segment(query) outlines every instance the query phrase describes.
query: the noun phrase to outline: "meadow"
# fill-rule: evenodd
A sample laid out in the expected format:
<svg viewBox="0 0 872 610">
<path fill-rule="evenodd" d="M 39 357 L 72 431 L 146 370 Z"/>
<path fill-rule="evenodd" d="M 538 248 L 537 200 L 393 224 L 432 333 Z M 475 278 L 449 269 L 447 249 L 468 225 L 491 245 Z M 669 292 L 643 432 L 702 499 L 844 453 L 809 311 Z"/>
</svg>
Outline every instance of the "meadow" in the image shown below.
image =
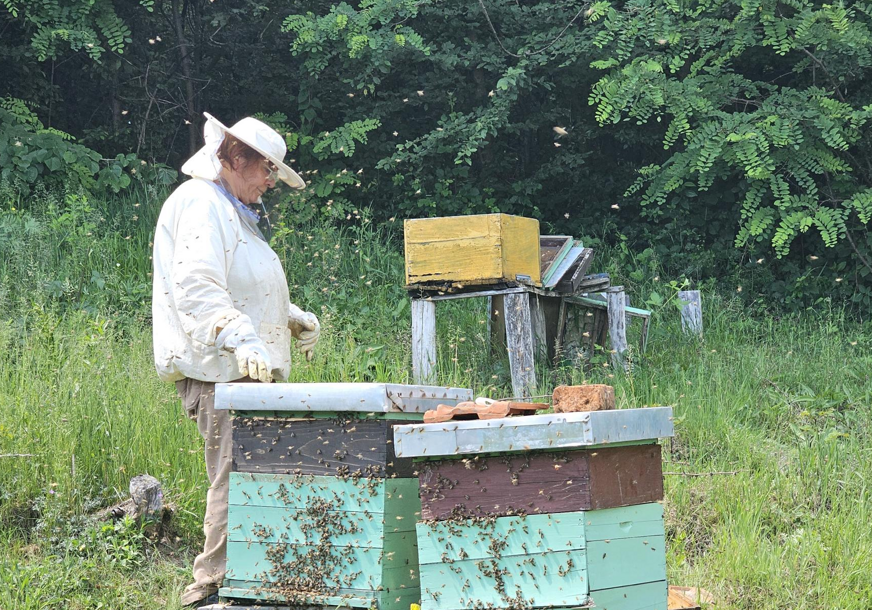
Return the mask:
<svg viewBox="0 0 872 610">
<path fill-rule="evenodd" d="M 194 424 L 186 420 L 172 386 L 158 381 L 151 362 L 149 237 L 164 194 L 156 189 L 101 202 L 82 195 L 38 191 L 25 198 L 0 185 L 0 610 L 176 608 L 199 544 L 206 485 L 201 443 Z M 872 330 L 839 305 L 823 300 L 806 312 L 786 315 L 775 305 L 740 299 L 736 292 L 704 282 L 705 337 L 702 341 L 681 335 L 674 294 L 678 279 L 662 277 L 655 259 L 635 257 L 627 248 L 602 249 L 594 266 L 627 286 L 635 304 L 655 307 L 647 354 L 632 353 L 631 374 L 614 373 L 601 353 L 586 372 L 570 363 L 539 371 L 545 393 L 559 383 L 609 383 L 615 386 L 620 408 L 671 404 L 675 409 L 676 437 L 664 442 L 669 582 L 706 588 L 719 600 L 718 609 L 868 609 L 872 600 L 872 382 Z M 278 220 L 274 243 L 285 265 L 296 303 L 319 313 L 324 331 L 311 364 L 294 353 L 293 381 L 410 381 L 410 321 L 398 227 L 374 227 L 364 215 L 353 224 L 294 226 L 289 218 Z M 467 300 L 439 306 L 439 383 L 472 388 L 479 396 L 509 396 L 508 363 L 485 352 L 485 303 Z M 142 472 L 158 477 L 177 512 L 160 540 L 149 540 L 136 524 L 95 522 L 91 514 L 126 497 L 129 478 Z"/>
</svg>

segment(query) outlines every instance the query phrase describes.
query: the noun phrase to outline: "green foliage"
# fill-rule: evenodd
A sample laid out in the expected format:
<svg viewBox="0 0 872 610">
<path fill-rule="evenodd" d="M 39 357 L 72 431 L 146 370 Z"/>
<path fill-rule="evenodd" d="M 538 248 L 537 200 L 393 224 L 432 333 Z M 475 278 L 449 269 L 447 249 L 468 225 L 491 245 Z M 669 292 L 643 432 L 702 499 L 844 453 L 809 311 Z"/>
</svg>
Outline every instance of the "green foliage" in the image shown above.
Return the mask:
<svg viewBox="0 0 872 610">
<path fill-rule="evenodd" d="M 642 190 L 641 205 L 675 206 L 688 187 L 703 191 L 725 184 L 742 184 L 739 229 L 734 244 L 741 248 L 768 241 L 778 257 L 786 256 L 797 237 L 814 228 L 825 246 L 833 248 L 849 229 L 864 229 L 870 219 L 856 193 L 865 192 L 872 179 L 868 165 L 857 159 L 872 112 L 862 75 L 872 64 L 872 32 L 866 6 L 821 5 L 799 0 L 783 11 L 777 3 L 722 0 L 714 2 L 673 3 L 664 11 L 658 2 L 637 2 L 635 11 L 609 11 L 595 42 L 606 58 L 594 60 L 592 67 L 607 71 L 594 86 L 590 99 L 603 126 L 628 120 L 640 125 L 664 122 L 663 148 L 673 151 L 666 161 L 642 173 L 628 195 Z"/>
<path fill-rule="evenodd" d="M 20 0 L 2 0 L 3 5 L 12 17 L 24 20 L 31 30 L 30 42 L 40 61 L 50 58 L 57 58 L 65 47 L 74 52 L 83 51 L 93 60 L 99 62 L 107 49 L 118 54 L 123 53 L 127 44 L 132 42 L 130 29 L 116 13 L 112 0 L 45 0 L 41 2 L 27 2 Z M 141 3 L 146 7 L 153 5 L 153 0 Z"/>
</svg>

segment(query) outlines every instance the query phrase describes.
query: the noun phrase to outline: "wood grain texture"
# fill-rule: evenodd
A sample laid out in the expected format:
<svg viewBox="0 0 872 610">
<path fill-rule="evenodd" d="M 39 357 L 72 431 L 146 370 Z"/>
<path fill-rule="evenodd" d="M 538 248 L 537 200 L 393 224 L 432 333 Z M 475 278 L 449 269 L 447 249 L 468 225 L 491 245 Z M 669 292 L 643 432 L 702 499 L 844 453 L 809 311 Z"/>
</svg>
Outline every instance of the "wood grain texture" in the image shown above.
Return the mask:
<svg viewBox="0 0 872 610">
<path fill-rule="evenodd" d="M 414 526 L 420 514 L 420 501 L 417 494 L 417 479 L 342 478 L 333 476 L 254 474 L 233 472 L 230 479 L 226 587 L 234 590 L 230 596 L 248 599 L 281 600 L 290 595 L 294 602 L 317 603 L 319 599 L 370 599 L 386 610 L 407 610 L 409 603 L 419 600 L 417 537 Z"/>
<path fill-rule="evenodd" d="M 435 302 L 412 298 L 411 303 L 412 331 L 412 366 L 414 383 L 434 383 L 436 378 L 436 307 Z"/>
<path fill-rule="evenodd" d="M 613 286 L 606 291 L 606 297 L 607 301 L 610 345 L 612 354 L 612 367 L 618 369 L 627 370 L 629 366 L 626 355 L 628 348 L 626 336 L 626 305 L 623 287 L 619 286 Z"/>
<path fill-rule="evenodd" d="M 409 422 L 382 419 L 374 420 L 351 418 L 324 419 L 320 418 L 299 419 L 233 418 L 233 471 L 282 474 L 311 475 L 398 477 L 410 477 L 414 469 L 411 460 L 398 458 L 394 455 L 393 426 Z"/>
<path fill-rule="evenodd" d="M 662 469 L 660 446 L 655 444 L 590 450 L 520 454 L 472 459 L 432 461 L 419 464 L 420 497 L 422 502 L 421 515 L 423 520 L 441 520 L 459 517 L 484 517 L 517 514 L 545 514 L 609 508 L 660 501 L 663 497 Z"/>
<path fill-rule="evenodd" d="M 530 305 L 530 295 L 524 294 L 510 294 L 504 296 L 504 301 L 507 348 L 511 373 L 513 394 L 514 398 L 520 398 L 532 396 L 536 393 L 536 378 L 534 358 L 534 344 Z"/>
<path fill-rule="evenodd" d="M 665 610 L 665 556 L 662 506 L 656 502 L 629 507 L 567 513 L 419 522 L 416 527 L 419 545 L 420 579 L 423 608 L 433 610 L 462 610 L 485 607 L 516 608 L 519 600 L 529 601 L 524 607 L 568 608 L 586 605 L 588 592 L 598 606 L 617 610 Z"/>
<path fill-rule="evenodd" d="M 538 244 L 539 226 L 536 220 L 501 214 L 405 220 L 404 235 L 407 285 L 431 282 L 459 282 L 473 284 L 491 284 L 506 281 L 519 282 L 518 275 L 529 276 L 529 283 L 539 286 L 541 277 L 538 262 Z"/>
<path fill-rule="evenodd" d="M 580 256 L 554 288 L 558 291 L 573 294 L 577 291 L 582 280 L 590 268 L 593 260 L 594 251 L 590 248 L 584 248 Z"/>
<path fill-rule="evenodd" d="M 681 307 L 681 326 L 684 333 L 701 337 L 703 333 L 701 294 L 699 290 L 692 290 L 688 291 L 678 291 L 678 298 L 686 304 Z"/>
</svg>

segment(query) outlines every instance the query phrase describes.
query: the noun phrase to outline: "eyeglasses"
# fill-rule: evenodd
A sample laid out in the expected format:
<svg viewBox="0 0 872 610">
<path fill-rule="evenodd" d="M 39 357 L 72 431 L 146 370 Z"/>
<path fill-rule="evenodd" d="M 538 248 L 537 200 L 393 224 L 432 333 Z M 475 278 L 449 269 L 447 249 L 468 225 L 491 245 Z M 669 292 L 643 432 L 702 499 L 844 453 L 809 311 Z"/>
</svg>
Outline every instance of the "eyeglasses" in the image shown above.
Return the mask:
<svg viewBox="0 0 872 610">
<path fill-rule="evenodd" d="M 273 182 L 277 182 L 279 177 L 278 168 L 275 164 L 269 161 L 265 161 L 263 167 L 268 172 L 267 176 L 267 180 L 272 180 Z"/>
</svg>

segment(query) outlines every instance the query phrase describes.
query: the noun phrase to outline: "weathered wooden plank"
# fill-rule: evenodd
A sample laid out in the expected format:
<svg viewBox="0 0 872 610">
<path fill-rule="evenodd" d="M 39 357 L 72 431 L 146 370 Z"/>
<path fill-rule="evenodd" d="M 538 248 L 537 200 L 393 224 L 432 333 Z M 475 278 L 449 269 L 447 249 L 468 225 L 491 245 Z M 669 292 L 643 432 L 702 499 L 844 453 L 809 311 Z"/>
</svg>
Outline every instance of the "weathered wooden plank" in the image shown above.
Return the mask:
<svg viewBox="0 0 872 610">
<path fill-rule="evenodd" d="M 579 413 L 552 414 L 490 420 L 481 420 L 397 426 L 394 430 L 395 450 L 398 457 L 429 457 L 487 453 L 518 452 L 543 449 L 562 449 L 618 443 L 638 442 L 673 436 L 672 407 L 653 407 L 649 408 Z"/>
<path fill-rule="evenodd" d="M 411 307 L 412 329 L 411 328 L 413 382 L 418 383 L 434 383 L 436 379 L 436 308 L 435 302 L 418 299 L 411 299 Z"/>
<path fill-rule="evenodd" d="M 624 292 L 622 286 L 613 286 L 606 291 L 608 313 L 610 345 L 612 356 L 612 366 L 618 369 L 627 370 L 629 365 L 627 360 L 626 315 L 625 309 L 626 305 Z"/>
<path fill-rule="evenodd" d="M 275 603 L 290 602 L 295 604 L 306 603 L 318 606 L 319 610 L 348 607 L 357 608 L 370 608 L 378 598 L 377 593 L 370 591 L 346 589 L 340 589 L 333 595 L 319 595 L 311 592 L 294 594 L 292 599 L 272 589 L 266 584 L 258 580 L 245 580 L 225 578 L 224 585 L 219 591 L 219 595 L 225 598 L 255 600 L 262 600 Z M 258 606 L 258 610 L 266 610 L 262 607 Z M 276 610 L 286 610 L 285 606 Z"/>
<path fill-rule="evenodd" d="M 652 503 L 585 512 L 585 529 L 587 541 L 593 541 L 633 537 L 660 536 L 664 535 L 663 514 L 663 505 L 657 502 Z"/>
<path fill-rule="evenodd" d="M 554 515 L 536 515 L 503 517 L 488 520 L 472 519 L 456 521 L 421 521 L 416 524 L 419 559 L 420 564 L 436 564 L 461 560 L 476 560 L 502 556 L 516 556 L 555 553 L 585 548 L 584 512 Z"/>
<path fill-rule="evenodd" d="M 231 472 L 229 484 L 229 504 L 237 506 L 274 506 L 301 509 L 307 509 L 314 504 L 332 510 L 356 512 L 368 512 L 382 514 L 384 510 L 385 484 L 393 479 L 356 480 L 330 476 L 262 474 Z"/>
<path fill-rule="evenodd" d="M 652 444 L 576 451 L 512 454 L 504 456 L 479 457 L 475 459 L 430 461 L 418 464 L 423 519 L 428 520 L 458 517 L 485 517 L 516 514 L 563 513 L 653 502 L 663 499 L 662 469 L 660 445 Z"/>
<path fill-rule="evenodd" d="M 416 588 L 377 592 L 347 589 L 340 589 L 336 595 L 326 596 L 298 592 L 289 597 L 278 593 L 278 589 L 274 590 L 260 582 L 227 579 L 219 592 L 220 597 L 236 600 L 257 600 L 257 606 L 240 606 L 238 601 L 232 605 L 233 610 L 288 610 L 286 603 L 292 603 L 293 610 L 339 610 L 343 608 L 376 608 L 380 610 L 408 610 L 411 604 L 420 602 L 420 589 Z M 224 604 L 215 604 L 214 610 L 225 610 Z M 281 606 L 262 606 L 262 602 L 281 604 Z M 205 610 L 212 610 L 208 605 Z"/>
<path fill-rule="evenodd" d="M 604 448 L 590 453 L 589 457 L 591 510 L 606 509 L 622 506 L 658 502 L 664 498 L 661 449 L 659 444 L 651 444 L 613 448 Z"/>
<path fill-rule="evenodd" d="M 512 381 L 513 394 L 515 398 L 529 397 L 536 393 L 536 379 L 534 357 L 534 346 L 530 307 L 530 296 L 526 294 L 510 294 L 504 296 L 506 333 L 506 338 Z"/>
<path fill-rule="evenodd" d="M 524 556 L 503 556 L 499 558 L 455 561 L 451 563 L 421 565 L 421 586 L 422 610 L 457 610 L 488 607 L 499 608 L 512 608 L 522 599 L 525 607 L 562 607 L 585 606 L 588 600 L 588 585 L 585 566 L 585 550 L 574 550 Z"/>
<path fill-rule="evenodd" d="M 680 310 L 682 331 L 686 334 L 690 334 L 702 337 L 703 333 L 701 294 L 698 290 L 678 291 L 678 298 L 685 303 Z"/>
<path fill-rule="evenodd" d="M 665 536 L 645 536 L 647 537 L 611 539 L 595 541 L 588 541 L 588 577 L 592 588 L 604 589 L 666 580 Z"/>
<path fill-rule="evenodd" d="M 667 610 L 667 600 L 668 590 L 666 580 L 661 581 L 602 590 L 591 590 L 590 596 L 597 610 Z"/>
<path fill-rule="evenodd" d="M 374 383 L 282 383 L 264 384 L 242 383 L 218 383 L 216 387 L 215 408 L 242 411 L 315 411 L 381 413 L 395 412 L 420 413 L 435 408 L 439 404 L 453 404 L 474 398 L 470 389 L 435 386 Z"/>
<path fill-rule="evenodd" d="M 478 458 L 474 460 L 444 460 L 419 464 L 420 495 L 422 502 L 422 518 L 428 520 L 441 520 L 456 517 L 485 517 L 497 515 L 553 513 L 583 510 L 590 507 L 590 484 L 588 461 L 570 452 L 556 453 L 522 454 Z"/>
<path fill-rule="evenodd" d="M 377 591 L 382 585 L 382 579 L 389 573 L 395 583 L 403 583 L 410 587 L 418 587 L 418 573 L 416 569 L 403 566 L 387 568 L 382 565 L 382 549 L 344 546 L 259 543 L 227 541 L 227 578 L 239 580 L 277 582 L 297 582 L 301 577 L 317 591 L 343 588 Z"/>
<path fill-rule="evenodd" d="M 540 267 L 542 276 L 543 284 L 545 279 L 560 262 L 567 256 L 573 245 L 575 240 L 570 236 L 563 236 L 548 235 L 539 237 L 539 241 Z"/>
<path fill-rule="evenodd" d="M 266 542 L 270 543 L 287 542 L 307 544 L 318 544 L 325 535 L 329 535 L 330 544 L 338 546 L 362 546 L 382 549 L 384 535 L 383 514 L 363 512 L 325 511 L 312 514 L 304 510 L 298 510 L 281 507 L 245 506 L 232 505 L 228 513 L 228 540 L 236 542 Z M 319 522 L 329 524 L 329 527 L 314 527 Z"/>
<path fill-rule="evenodd" d="M 574 294 L 578 289 L 583 278 L 590 268 L 593 258 L 594 251 L 590 248 L 584 248 L 581 255 L 563 276 L 555 287 L 556 291 Z"/>
<path fill-rule="evenodd" d="M 302 420 L 251 418 L 233 418 L 233 471 L 303 475 L 399 477 L 412 477 L 413 466 L 410 459 L 395 458 L 392 427 L 404 422 L 336 417 L 332 419 L 315 418 Z"/>
<path fill-rule="evenodd" d="M 567 254 L 556 266 L 552 265 L 542 279 L 543 287 L 550 288 L 555 288 L 557 285 L 567 274 L 583 255 L 584 249 L 580 242 L 576 241 Z"/>
<path fill-rule="evenodd" d="M 534 362 L 543 363 L 548 359 L 548 347 L 546 326 L 545 309 L 544 311 L 546 297 L 541 297 L 534 294 L 529 294 L 531 328 L 533 341 L 533 350 Z"/>
</svg>

